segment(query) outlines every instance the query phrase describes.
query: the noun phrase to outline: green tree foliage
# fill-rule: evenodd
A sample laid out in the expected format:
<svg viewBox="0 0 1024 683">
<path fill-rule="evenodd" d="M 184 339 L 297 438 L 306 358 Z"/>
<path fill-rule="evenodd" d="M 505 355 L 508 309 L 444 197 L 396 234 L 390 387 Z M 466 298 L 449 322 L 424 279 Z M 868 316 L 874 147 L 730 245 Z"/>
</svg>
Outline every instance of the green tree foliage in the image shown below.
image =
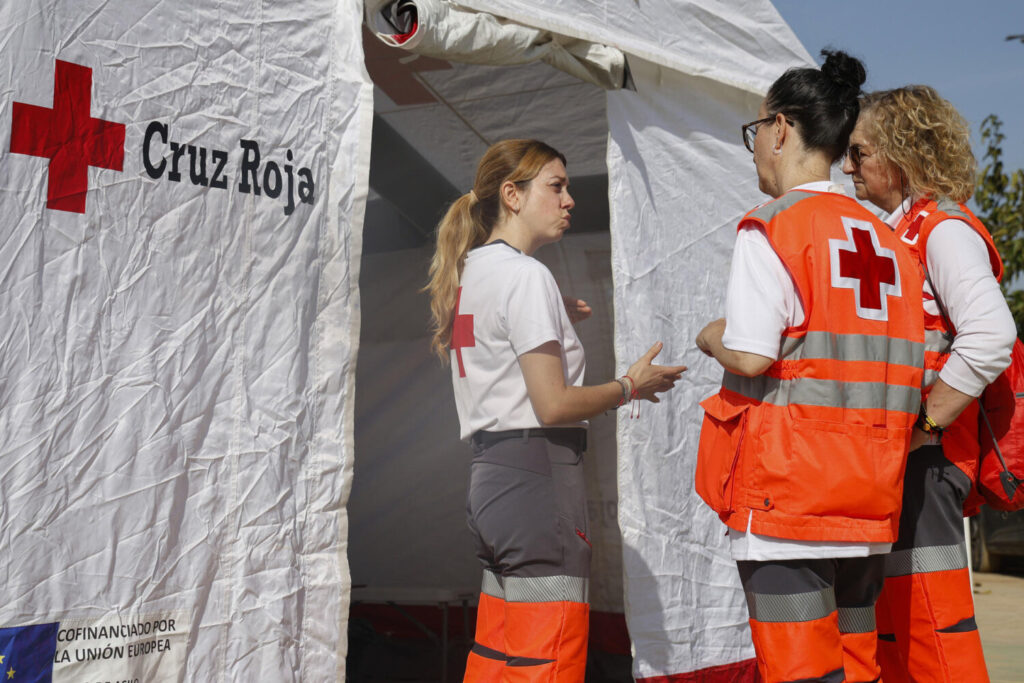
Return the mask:
<svg viewBox="0 0 1024 683">
<path fill-rule="evenodd" d="M 1001 131 L 1002 122 L 996 115 L 990 115 L 982 122 L 981 135 L 985 153 L 982 159 L 983 166 L 979 174 L 974 199 L 978 208 L 978 215 L 991 232 L 1004 264 L 1003 290 L 1017 325 L 1018 336 L 1024 336 L 1024 295 L 1019 278 L 1024 272 L 1024 171 L 1018 169 L 1009 174 L 1005 171 L 1002 160 L 1002 145 L 1004 137 Z"/>
</svg>

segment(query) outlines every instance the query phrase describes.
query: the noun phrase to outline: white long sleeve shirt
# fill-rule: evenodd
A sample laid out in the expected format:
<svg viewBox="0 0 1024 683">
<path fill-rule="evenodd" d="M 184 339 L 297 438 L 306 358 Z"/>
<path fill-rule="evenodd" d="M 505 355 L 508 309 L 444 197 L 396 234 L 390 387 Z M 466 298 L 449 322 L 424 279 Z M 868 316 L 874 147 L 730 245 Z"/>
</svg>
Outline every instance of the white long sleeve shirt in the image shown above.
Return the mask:
<svg viewBox="0 0 1024 683">
<path fill-rule="evenodd" d="M 1016 326 L 998 283 L 992 273 L 986 243 L 967 223 L 958 219 L 948 219 L 938 223 L 928 240 L 926 258 L 930 277 L 956 331 L 949 358 L 938 375 L 951 388 L 976 397 L 1009 365 L 1011 352 L 1016 336 Z M 909 197 L 886 221 L 894 228 L 914 203 Z M 925 307 L 929 313 L 940 315 L 937 303 L 926 298 Z M 926 281 L 925 292 L 933 294 Z"/>
</svg>

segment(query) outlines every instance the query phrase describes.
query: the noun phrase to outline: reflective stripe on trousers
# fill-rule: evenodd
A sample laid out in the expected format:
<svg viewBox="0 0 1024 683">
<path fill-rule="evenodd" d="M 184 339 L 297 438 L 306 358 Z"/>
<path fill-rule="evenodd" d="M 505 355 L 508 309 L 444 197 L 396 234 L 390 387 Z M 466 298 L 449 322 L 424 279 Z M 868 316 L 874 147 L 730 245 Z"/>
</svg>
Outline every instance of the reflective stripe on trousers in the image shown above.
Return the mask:
<svg viewBox="0 0 1024 683">
<path fill-rule="evenodd" d="M 809 680 L 832 682 L 877 680 L 878 670 L 874 656 L 876 640 L 874 603 L 881 586 L 884 560 L 881 555 L 863 558 L 771 561 L 767 562 L 737 561 L 749 608 L 751 629 L 761 677 L 766 683 L 792 683 Z"/>
</svg>

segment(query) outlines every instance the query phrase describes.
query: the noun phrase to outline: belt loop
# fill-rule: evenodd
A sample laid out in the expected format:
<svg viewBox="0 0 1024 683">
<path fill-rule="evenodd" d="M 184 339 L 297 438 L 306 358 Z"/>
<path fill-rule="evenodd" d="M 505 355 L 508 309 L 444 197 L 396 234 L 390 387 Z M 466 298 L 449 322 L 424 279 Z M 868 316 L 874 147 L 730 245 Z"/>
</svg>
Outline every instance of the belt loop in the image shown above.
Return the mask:
<svg viewBox="0 0 1024 683">
<path fill-rule="evenodd" d="M 522 435 L 521 439 L 522 443 L 526 444 L 528 442 L 530 433 L 530 430 L 531 429 L 527 428 L 522 430 Z"/>
</svg>

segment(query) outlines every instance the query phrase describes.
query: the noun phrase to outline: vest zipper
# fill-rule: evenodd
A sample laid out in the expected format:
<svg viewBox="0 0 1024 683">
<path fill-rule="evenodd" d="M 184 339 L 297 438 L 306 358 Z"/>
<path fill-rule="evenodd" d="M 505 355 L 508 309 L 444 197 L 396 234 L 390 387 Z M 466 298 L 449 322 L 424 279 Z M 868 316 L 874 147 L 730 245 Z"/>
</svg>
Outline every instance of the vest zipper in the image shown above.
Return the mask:
<svg viewBox="0 0 1024 683">
<path fill-rule="evenodd" d="M 749 409 L 744 411 L 741 420 L 739 427 L 741 431 L 737 444 L 729 474 L 728 485 L 730 487 L 729 496 L 729 501 L 727 509 L 728 512 L 735 512 L 734 504 L 735 488 L 736 490 L 735 479 L 735 473 L 737 468 L 741 450 L 746 431 L 746 424 L 749 414 Z"/>
</svg>

